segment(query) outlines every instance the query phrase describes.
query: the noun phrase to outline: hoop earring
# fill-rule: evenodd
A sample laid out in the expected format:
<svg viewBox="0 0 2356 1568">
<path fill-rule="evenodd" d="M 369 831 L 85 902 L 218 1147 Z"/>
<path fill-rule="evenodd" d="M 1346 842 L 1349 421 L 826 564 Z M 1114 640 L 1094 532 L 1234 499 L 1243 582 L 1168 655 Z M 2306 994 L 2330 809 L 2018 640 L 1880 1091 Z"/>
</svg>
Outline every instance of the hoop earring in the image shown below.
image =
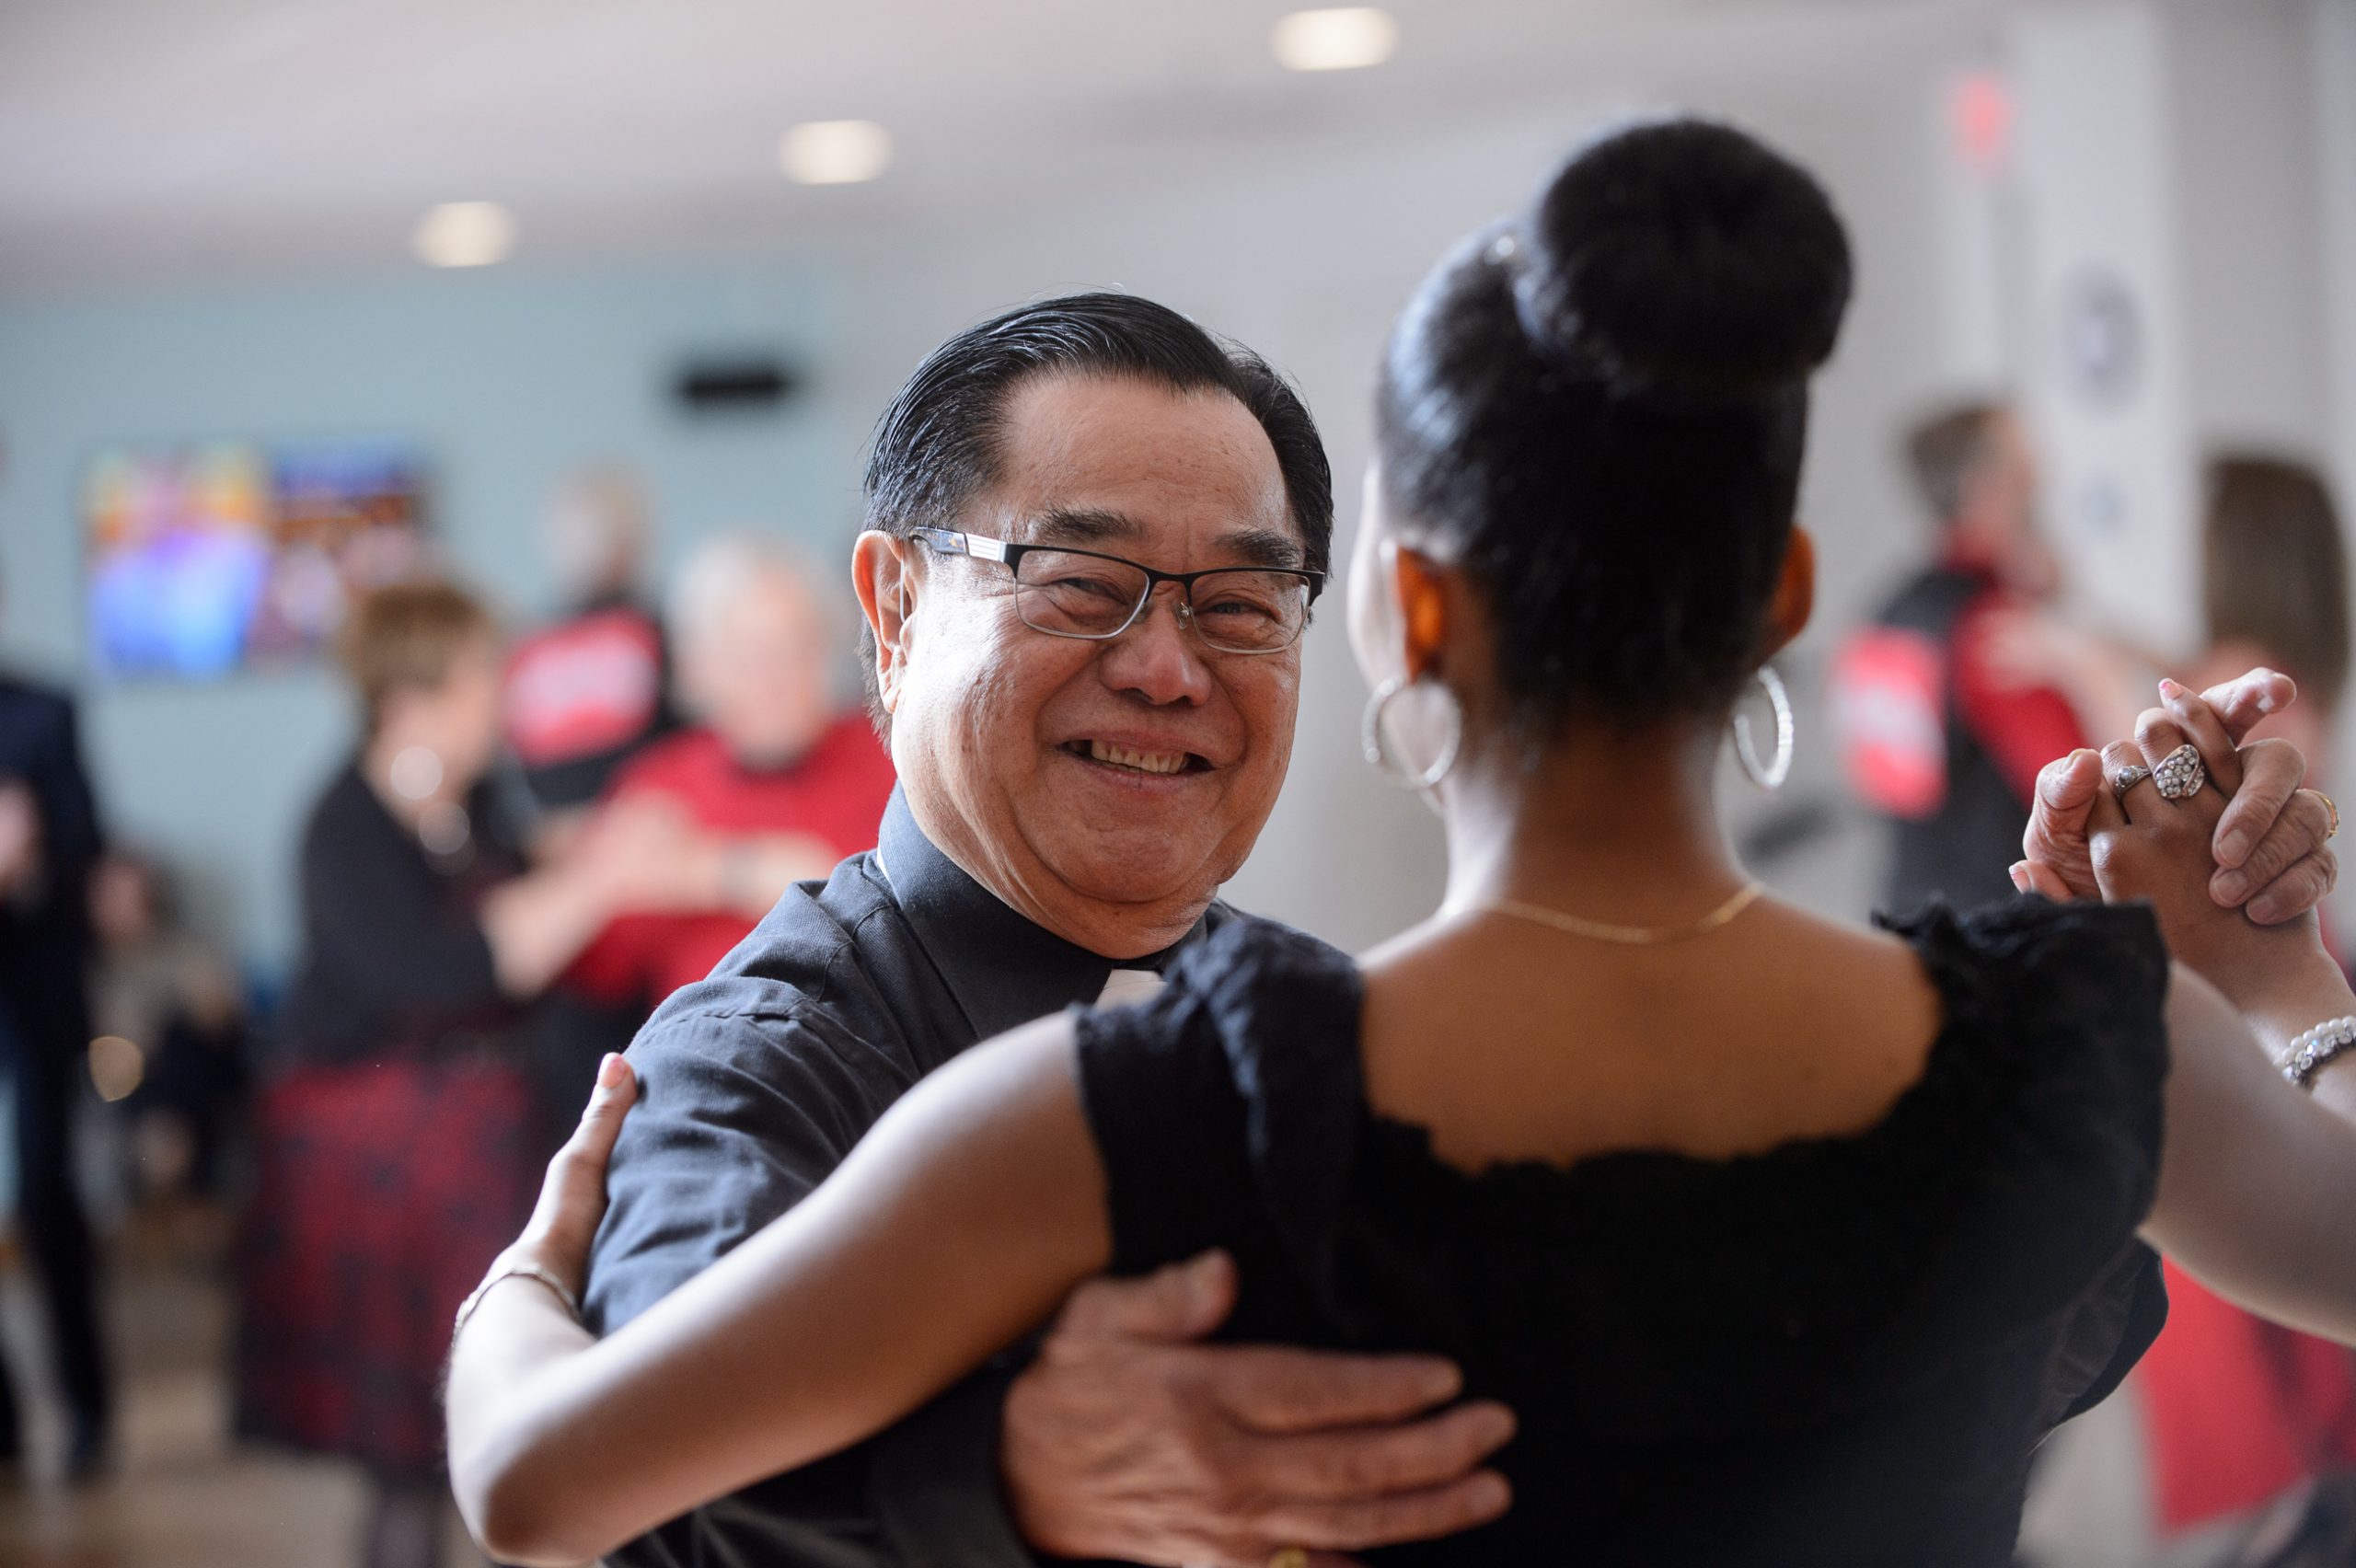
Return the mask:
<svg viewBox="0 0 2356 1568">
<path fill-rule="evenodd" d="M 1447 737 L 1436 760 L 1420 774 L 1410 774 L 1392 765 L 1383 737 L 1383 720 L 1390 703 L 1411 686 L 1402 675 L 1386 678 L 1375 688 L 1362 715 L 1361 740 L 1363 756 L 1385 779 L 1400 789 L 1429 793 L 1445 778 L 1458 758 L 1462 738 L 1462 707 L 1445 685 L 1438 688 L 1448 697 L 1450 718 Z"/>
<path fill-rule="evenodd" d="M 1784 684 L 1771 665 L 1762 664 L 1756 673 L 1756 679 L 1765 692 L 1774 715 L 1776 745 L 1773 760 L 1762 765 L 1754 747 L 1747 717 L 1737 711 L 1731 719 L 1738 762 L 1749 779 L 1761 790 L 1773 791 L 1784 784 L 1791 767 L 1795 745 L 1795 727 L 1793 710 Z"/>
</svg>

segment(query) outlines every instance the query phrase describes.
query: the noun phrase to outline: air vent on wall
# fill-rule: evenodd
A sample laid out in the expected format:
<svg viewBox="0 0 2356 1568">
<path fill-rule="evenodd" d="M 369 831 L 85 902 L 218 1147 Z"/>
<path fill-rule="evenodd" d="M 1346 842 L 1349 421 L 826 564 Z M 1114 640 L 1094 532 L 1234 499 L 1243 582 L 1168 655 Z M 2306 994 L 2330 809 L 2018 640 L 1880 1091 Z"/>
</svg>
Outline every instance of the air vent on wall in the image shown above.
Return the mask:
<svg viewBox="0 0 2356 1568">
<path fill-rule="evenodd" d="M 756 353 L 709 357 L 691 361 L 679 371 L 673 390 L 682 407 L 690 414 L 734 414 L 773 412 L 799 389 L 800 378 L 782 360 L 772 354 Z"/>
</svg>

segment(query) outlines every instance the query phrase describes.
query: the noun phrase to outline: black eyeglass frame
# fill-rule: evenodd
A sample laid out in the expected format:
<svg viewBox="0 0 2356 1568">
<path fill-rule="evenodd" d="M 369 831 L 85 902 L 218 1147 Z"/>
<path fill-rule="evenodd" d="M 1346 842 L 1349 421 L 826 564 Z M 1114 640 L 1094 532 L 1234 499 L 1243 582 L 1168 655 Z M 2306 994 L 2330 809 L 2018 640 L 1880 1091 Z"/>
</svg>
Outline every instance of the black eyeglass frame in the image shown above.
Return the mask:
<svg viewBox="0 0 2356 1568">
<path fill-rule="evenodd" d="M 1019 564 L 1024 556 L 1039 551 L 1076 555 L 1114 563 L 1146 574 L 1147 587 L 1119 628 L 1099 634 L 1039 628 L 1025 619 L 1024 626 L 1046 635 L 1086 640 L 1112 640 L 1130 630 L 1146 612 L 1159 585 L 1164 582 L 1180 583 L 1187 620 L 1203 644 L 1219 653 L 1248 657 L 1281 652 L 1299 645 L 1308 617 L 1287 642 L 1265 649 L 1236 649 L 1211 642 L 1195 618 L 1193 602 L 1195 582 L 1205 578 L 1244 572 L 1274 573 L 1299 578 L 1307 584 L 1311 605 L 1322 593 L 1327 573 L 1301 568 L 1261 566 L 1228 566 L 1186 572 L 1169 572 L 1110 553 L 1051 543 L 1014 543 L 968 532 L 919 525 L 911 529 L 910 534 L 939 554 L 966 556 L 1006 565 L 1020 589 Z"/>
</svg>

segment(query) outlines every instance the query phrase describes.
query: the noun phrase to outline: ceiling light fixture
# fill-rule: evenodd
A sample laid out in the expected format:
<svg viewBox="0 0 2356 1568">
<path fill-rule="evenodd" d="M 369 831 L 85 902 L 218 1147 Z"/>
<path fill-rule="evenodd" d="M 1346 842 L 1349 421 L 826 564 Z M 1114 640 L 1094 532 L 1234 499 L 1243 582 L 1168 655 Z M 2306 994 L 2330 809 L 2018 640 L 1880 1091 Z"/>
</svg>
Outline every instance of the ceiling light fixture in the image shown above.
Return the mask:
<svg viewBox="0 0 2356 1568">
<path fill-rule="evenodd" d="M 506 209 L 492 202 L 467 202 L 440 204 L 427 211 L 412 235 L 411 247 L 418 257 L 430 265 L 447 268 L 484 266 L 502 260 L 512 250 L 518 232 L 515 219 Z"/>
<path fill-rule="evenodd" d="M 870 121 L 848 120 L 807 122 L 792 127 L 781 137 L 777 154 L 780 167 L 786 175 L 799 183 L 817 185 L 860 183 L 877 179 L 890 165 L 894 150 L 891 135 L 882 125 Z"/>
<path fill-rule="evenodd" d="M 1383 63 L 1394 53 L 1400 34 L 1396 21 L 1385 11 L 1369 6 L 1304 10 L 1285 16 L 1276 24 L 1270 42 L 1276 60 L 1288 70 L 1303 72 L 1357 69 Z"/>
</svg>

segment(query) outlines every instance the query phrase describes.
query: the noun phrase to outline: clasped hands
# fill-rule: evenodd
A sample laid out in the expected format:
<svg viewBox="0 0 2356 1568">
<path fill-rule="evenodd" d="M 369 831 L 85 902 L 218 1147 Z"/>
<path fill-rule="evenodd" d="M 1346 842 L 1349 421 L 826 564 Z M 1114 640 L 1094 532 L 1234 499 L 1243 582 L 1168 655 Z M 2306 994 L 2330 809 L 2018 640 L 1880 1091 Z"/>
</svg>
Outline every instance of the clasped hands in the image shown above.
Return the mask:
<svg viewBox="0 0 2356 1568">
<path fill-rule="evenodd" d="M 2257 723 L 2295 700 L 2295 685 L 2278 672 L 2260 668 L 2198 695 L 2168 680 L 2161 683 L 2162 704 L 2141 713 L 2134 740 L 2074 752 L 2042 769 L 2024 844 L 2025 859 L 2011 869 L 2015 887 L 2059 900 L 2153 896 L 2154 888 L 2125 885 L 2111 871 L 2125 819 L 2110 782 L 2132 764 L 2153 767 L 2178 746 L 2190 743 L 2200 755 L 2212 790 L 2204 790 L 2203 824 L 2214 821 L 2209 842 L 2212 862 L 2201 880 L 2215 911 L 2240 910 L 2258 927 L 2292 924 L 2314 911 L 2336 882 L 2337 859 L 2327 842 L 2337 826 L 2334 810 L 2319 792 L 2302 788 L 2307 764 L 2296 748 L 2280 740 L 2244 741 Z M 2164 928 L 2179 957 L 2202 967 L 2180 944 L 2198 936 L 2191 908 L 2158 899 Z M 2212 919 L 2201 920 L 2199 928 L 2225 928 Z"/>
</svg>

